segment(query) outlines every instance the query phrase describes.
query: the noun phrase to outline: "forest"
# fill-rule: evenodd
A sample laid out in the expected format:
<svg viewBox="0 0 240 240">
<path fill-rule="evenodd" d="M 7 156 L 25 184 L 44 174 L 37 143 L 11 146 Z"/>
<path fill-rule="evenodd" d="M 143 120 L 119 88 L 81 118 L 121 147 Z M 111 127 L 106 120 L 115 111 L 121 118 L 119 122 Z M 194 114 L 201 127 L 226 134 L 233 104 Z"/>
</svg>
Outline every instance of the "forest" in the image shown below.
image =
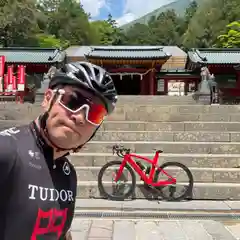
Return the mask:
<svg viewBox="0 0 240 240">
<path fill-rule="evenodd" d="M 240 7 L 239 0 L 203 0 L 199 6 L 194 0 L 186 10 L 184 16 L 177 15 L 175 11 L 171 10 L 162 13 L 156 17 L 152 17 L 146 25 L 138 23 L 124 31 L 117 24 L 116 20 L 109 14 L 108 19 L 99 21 L 93 21 L 88 13 L 85 12 L 79 1 L 73 0 L 0 0 L 0 45 L 7 47 L 13 46 L 50 47 L 58 47 L 64 49 L 71 45 L 176 45 L 185 50 L 192 48 L 209 48 L 213 47 L 228 48 L 240 48 Z"/>
</svg>

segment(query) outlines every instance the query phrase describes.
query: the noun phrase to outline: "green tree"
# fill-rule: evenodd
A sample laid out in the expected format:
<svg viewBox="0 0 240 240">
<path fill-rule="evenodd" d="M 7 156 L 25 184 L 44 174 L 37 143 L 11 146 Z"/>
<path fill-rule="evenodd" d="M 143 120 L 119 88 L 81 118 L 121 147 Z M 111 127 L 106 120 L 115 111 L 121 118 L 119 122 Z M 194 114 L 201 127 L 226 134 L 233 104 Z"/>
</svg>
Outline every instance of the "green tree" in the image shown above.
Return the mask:
<svg viewBox="0 0 240 240">
<path fill-rule="evenodd" d="M 151 45 L 153 41 L 152 41 L 151 37 L 151 33 L 150 29 L 147 25 L 139 23 L 136 23 L 127 30 L 126 35 L 127 40 L 127 44 L 132 45 Z"/>
<path fill-rule="evenodd" d="M 38 43 L 39 47 L 46 48 L 52 47 L 65 49 L 66 48 L 70 46 L 69 41 L 63 40 L 57 38 L 53 35 L 43 34 L 45 33 L 39 33 L 41 34 L 37 34 L 36 36 L 38 40 Z"/>
<path fill-rule="evenodd" d="M 119 45 L 124 44 L 125 41 L 126 43 L 126 39 L 124 34 L 121 30 L 121 29 L 117 27 L 117 24 L 115 20 L 113 19 L 111 14 L 109 14 L 108 17 L 108 19 L 103 21 L 93 21 L 91 24 L 92 27 L 95 33 L 95 39 L 97 39 L 99 45 Z"/>
<path fill-rule="evenodd" d="M 0 34 L 3 40 L 4 45 L 11 46 L 30 46 L 36 44 L 36 40 L 35 35 L 38 30 L 36 15 L 37 10 L 36 7 L 36 2 L 33 0 L 2 0 L 0 3 Z"/>
<path fill-rule="evenodd" d="M 94 32 L 93 32 L 89 22 L 89 16 L 84 11 L 82 6 L 77 1 L 73 0 L 50 0 L 52 1 L 45 0 L 41 0 L 39 5 L 39 9 L 44 12 L 47 19 L 45 28 L 43 32 L 47 34 L 54 35 L 58 39 L 65 41 L 69 41 L 69 44 L 74 45 L 87 45 L 92 43 Z"/>
<path fill-rule="evenodd" d="M 238 17 L 240 13 L 240 8 L 237 3 L 240 0 L 212 0 L 210 1 L 205 1 L 198 7 L 196 12 L 193 16 L 189 23 L 188 27 L 184 35 L 182 40 L 184 47 L 188 48 L 197 47 L 213 47 L 215 43 L 217 38 L 222 32 L 226 28 L 224 27 L 232 21 L 237 20 L 237 16 L 236 12 L 238 12 Z"/>
<path fill-rule="evenodd" d="M 225 34 L 219 35 L 217 39 L 217 43 L 216 45 L 217 47 L 230 48 L 240 48 L 240 21 L 234 21 L 226 26 L 227 30 L 227 31 Z"/>
</svg>

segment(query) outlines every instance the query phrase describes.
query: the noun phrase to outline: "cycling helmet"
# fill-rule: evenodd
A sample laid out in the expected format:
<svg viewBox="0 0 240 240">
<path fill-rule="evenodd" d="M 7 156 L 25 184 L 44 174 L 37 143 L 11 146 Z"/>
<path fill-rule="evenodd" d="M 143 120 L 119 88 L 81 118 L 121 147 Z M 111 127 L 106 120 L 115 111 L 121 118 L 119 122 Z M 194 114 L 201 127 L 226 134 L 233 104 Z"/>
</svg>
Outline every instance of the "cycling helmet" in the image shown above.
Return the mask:
<svg viewBox="0 0 240 240">
<path fill-rule="evenodd" d="M 117 93 L 112 79 L 110 75 L 102 68 L 96 65 L 92 64 L 88 62 L 75 62 L 69 63 L 64 65 L 61 69 L 55 69 L 54 73 L 50 73 L 50 77 L 49 88 L 52 89 L 56 88 L 59 85 L 72 85 L 81 87 L 92 92 L 101 99 L 104 103 L 109 114 L 114 110 L 117 99 Z"/>
</svg>

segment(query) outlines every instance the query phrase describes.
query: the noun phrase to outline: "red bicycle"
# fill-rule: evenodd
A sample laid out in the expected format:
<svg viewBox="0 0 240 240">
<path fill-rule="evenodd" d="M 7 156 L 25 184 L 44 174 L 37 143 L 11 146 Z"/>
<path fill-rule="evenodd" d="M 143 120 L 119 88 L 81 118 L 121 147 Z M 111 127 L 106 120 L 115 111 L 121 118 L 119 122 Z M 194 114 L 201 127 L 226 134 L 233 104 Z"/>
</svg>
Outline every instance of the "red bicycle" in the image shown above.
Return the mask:
<svg viewBox="0 0 240 240">
<path fill-rule="evenodd" d="M 123 200 L 128 198 L 134 194 L 136 186 L 136 176 L 133 170 L 140 176 L 140 180 L 144 181 L 145 187 L 149 187 L 157 191 L 162 198 L 162 199 L 170 201 L 180 201 L 190 196 L 193 188 L 193 177 L 191 171 L 184 165 L 178 162 L 166 162 L 159 166 L 157 165 L 159 156 L 163 151 L 155 149 L 155 155 L 153 159 L 149 159 L 145 157 L 138 155 L 130 153 L 131 149 L 124 148 L 123 146 L 117 145 L 112 146 L 113 154 L 117 153 L 116 154 L 124 160 L 122 161 L 112 161 L 105 164 L 101 169 L 98 175 L 98 187 L 100 192 L 105 198 L 113 200 Z M 176 191 L 177 182 L 176 178 L 174 178 L 164 170 L 168 167 L 173 167 L 173 170 L 168 170 L 178 173 L 180 178 L 179 183 L 180 186 L 183 186 L 184 192 L 177 196 L 175 195 Z M 147 162 L 149 166 L 147 168 L 139 161 L 136 162 L 133 158 L 135 158 Z M 158 180 L 161 173 L 168 178 L 166 180 Z M 186 173 L 187 179 L 186 181 L 182 179 L 182 173 Z M 109 186 L 113 186 L 113 193 L 108 193 Z M 104 182 L 103 179 L 105 173 L 107 173 L 107 182 Z M 169 186 L 169 190 L 165 194 L 164 187 Z M 113 168 L 114 174 L 110 174 L 110 168 Z M 129 173 L 131 179 L 129 180 L 125 175 Z M 176 167 L 180 168 L 180 172 L 176 171 Z M 123 181 L 125 185 L 127 181 L 127 189 L 123 185 Z"/>
</svg>

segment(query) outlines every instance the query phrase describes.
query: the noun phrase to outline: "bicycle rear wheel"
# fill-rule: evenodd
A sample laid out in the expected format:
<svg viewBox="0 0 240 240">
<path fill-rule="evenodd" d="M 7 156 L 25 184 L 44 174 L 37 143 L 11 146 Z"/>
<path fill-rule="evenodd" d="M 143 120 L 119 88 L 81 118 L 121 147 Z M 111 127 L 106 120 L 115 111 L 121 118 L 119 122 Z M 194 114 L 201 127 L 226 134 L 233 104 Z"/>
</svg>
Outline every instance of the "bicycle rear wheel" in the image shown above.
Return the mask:
<svg viewBox="0 0 240 240">
<path fill-rule="evenodd" d="M 120 201 L 126 199 L 132 195 L 134 193 L 136 185 L 136 177 L 134 172 L 131 167 L 127 164 L 125 165 L 121 176 L 117 183 L 114 180 L 121 164 L 122 164 L 122 161 L 111 161 L 104 165 L 99 172 L 98 177 L 98 187 L 101 195 L 108 199 L 113 200 L 118 200 Z M 124 181 L 127 180 L 127 189 L 126 187 L 122 185 L 122 181 Z M 113 187 L 113 192 L 109 194 L 107 190 L 111 187 Z M 105 173 L 107 176 L 107 182 L 104 182 L 103 178 Z M 130 178 L 128 181 L 128 176 L 130 176 Z M 128 174 L 127 176 L 126 178 L 126 174 Z M 115 183 L 115 188 L 114 186 Z"/>
<path fill-rule="evenodd" d="M 172 184 L 156 187 L 155 187 L 161 196 L 163 200 L 172 201 L 180 201 L 185 199 L 189 197 L 192 193 L 193 186 L 194 182 L 192 173 L 191 172 L 186 166 L 181 163 L 177 162 L 166 162 L 160 166 L 161 170 L 157 170 L 155 175 L 154 178 L 154 182 L 157 182 L 161 180 L 160 174 L 162 173 L 165 177 L 168 177 L 164 174 L 163 170 L 164 171 L 168 174 L 174 178 L 173 173 L 176 172 L 179 174 L 179 183 L 177 177 L 176 178 L 176 184 Z M 176 193 L 176 189 L 177 185 L 182 186 L 184 186 L 184 191 L 179 195 L 173 195 Z M 183 173 L 186 173 L 186 180 L 183 180 Z M 167 166 L 168 167 L 174 168 L 171 170 L 172 169 L 166 170 Z M 165 188 L 169 188 L 169 195 L 168 193 Z M 177 171 L 176 168 L 180 168 L 180 171 Z"/>
</svg>

